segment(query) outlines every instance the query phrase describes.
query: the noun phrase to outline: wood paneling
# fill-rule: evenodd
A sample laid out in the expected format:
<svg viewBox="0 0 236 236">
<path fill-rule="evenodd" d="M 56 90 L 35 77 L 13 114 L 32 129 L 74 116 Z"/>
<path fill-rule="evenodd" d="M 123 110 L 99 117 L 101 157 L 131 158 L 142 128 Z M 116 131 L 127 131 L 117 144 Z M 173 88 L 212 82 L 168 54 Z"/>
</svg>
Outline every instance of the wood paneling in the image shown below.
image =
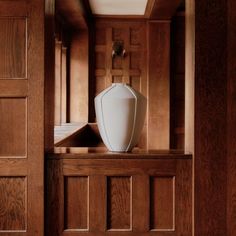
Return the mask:
<svg viewBox="0 0 236 236">
<path fill-rule="evenodd" d="M 61 125 L 61 116 L 62 98 L 62 58 L 62 42 L 57 40 L 55 40 L 55 96 L 54 101 L 55 99 L 54 108 L 54 124 L 57 125 Z"/>
<path fill-rule="evenodd" d="M 195 163 L 195 235 L 204 236 L 211 235 L 213 231 L 215 235 L 227 235 L 226 221 L 227 217 L 226 209 L 227 195 L 226 197 L 227 189 L 227 130 L 227 2 L 215 0 L 208 2 L 203 0 L 195 1 L 195 102 Z"/>
<path fill-rule="evenodd" d="M 172 18 L 171 27 L 171 49 L 170 54 L 171 52 L 170 60 L 171 58 L 170 73 L 170 149 L 184 149 L 184 131 L 185 119 L 184 121 L 185 113 L 185 15 L 177 15 Z"/>
<path fill-rule="evenodd" d="M 0 20 L 0 59 L 1 63 L 0 64 L 0 79 L 9 78 L 27 78 L 26 71 L 27 60 L 26 57 L 26 35 L 27 25 L 26 18 L 22 17 L 11 17 L 5 18 L 1 17 Z"/>
<path fill-rule="evenodd" d="M 61 77 L 62 75 L 61 82 L 62 86 L 61 97 L 61 121 L 62 123 L 66 123 L 67 121 L 67 47 L 62 46 L 62 60 Z"/>
<path fill-rule="evenodd" d="M 103 153 L 95 159 L 90 157 L 99 154 L 76 154 L 72 157 L 70 153 L 61 155 L 57 154 L 53 154 L 54 158 L 48 161 L 48 178 L 50 189 L 47 195 L 48 209 L 50 216 L 47 223 L 51 229 L 49 235 L 86 235 L 90 236 L 99 235 L 116 235 L 135 236 L 137 235 L 146 236 L 154 234 L 158 236 L 169 235 L 175 236 L 180 235 L 190 236 L 192 231 L 191 198 L 192 185 L 191 174 L 191 160 L 187 159 L 164 158 L 153 155 L 151 160 L 139 154 L 130 154 L 111 155 L 108 153 Z M 89 204 L 88 229 L 69 228 L 71 230 L 65 230 L 62 225 L 68 216 L 68 211 L 64 211 L 61 205 L 64 201 L 66 205 L 65 209 L 71 207 L 70 217 L 74 216 L 73 220 L 82 218 L 85 220 L 87 210 L 78 211 L 78 199 L 81 192 L 84 192 L 80 197 L 84 205 Z M 68 202 L 64 195 L 63 189 L 67 189 L 63 179 L 66 178 L 73 178 L 76 183 L 71 188 L 67 195 L 72 201 Z M 80 178 L 88 178 L 82 176 L 88 176 L 89 180 L 89 198 L 87 190 L 87 182 L 78 184 Z"/>
<path fill-rule="evenodd" d="M 0 202 L 1 207 L 0 212 L 1 217 L 0 222 L 0 234 L 7 235 L 18 235 L 37 236 L 43 234 L 43 212 L 44 206 L 43 202 L 44 192 L 43 186 L 44 150 L 44 1 L 40 0 L 30 1 L 18 0 L 20 1 L 0 1 L 0 40 L 1 46 L 0 52 L 1 56 L 0 75 L 1 79 L 0 102 L 0 128 L 1 136 L 0 140 L 1 144 L 0 153 Z"/>
<path fill-rule="evenodd" d="M 160 22 L 150 21 L 148 25 L 148 48 L 149 52 L 148 61 L 149 70 L 148 77 L 149 75 L 148 88 L 148 148 L 153 149 L 169 149 L 169 145 L 170 121 L 170 81 L 169 77 L 170 65 L 170 22 Z"/>
<path fill-rule="evenodd" d="M 45 112 L 45 123 L 44 130 L 45 136 L 44 140 L 45 150 L 49 150 L 53 148 L 54 144 L 54 114 L 55 92 L 55 18 L 54 20 L 55 14 L 55 0 L 45 0 L 45 37 L 45 76 L 44 84 L 45 96 L 44 102 Z"/>
<path fill-rule="evenodd" d="M 0 98 L 0 142 L 1 143 L 0 150 L 0 158 L 7 157 L 26 157 L 27 153 L 27 114 L 27 100 L 24 98 Z"/>
<path fill-rule="evenodd" d="M 194 125 L 195 103 L 194 91 L 195 87 L 195 0 L 187 0 L 186 3 L 186 7 L 185 20 L 186 24 L 185 52 L 185 141 L 184 139 L 185 145 L 185 150 L 194 153 L 194 139 L 195 141 L 194 132 Z"/>
<path fill-rule="evenodd" d="M 0 234 L 5 231 L 16 230 L 26 230 L 27 221 L 26 210 L 26 198 L 27 196 L 26 181 L 25 177 L 0 177 L 0 191 L 1 195 L 0 200 Z"/>
<path fill-rule="evenodd" d="M 235 137 L 236 129 L 236 102 L 235 98 L 236 90 L 236 75 L 235 71 L 236 65 L 236 40 L 235 42 L 236 34 L 235 36 L 236 16 L 235 12 L 236 6 L 235 1 L 230 0 L 228 3 L 228 64 L 228 95 L 227 120 L 228 130 L 227 128 L 228 135 L 228 139 L 227 146 L 228 150 L 227 169 L 227 189 L 228 187 L 227 194 L 227 224 L 228 230 L 227 235 L 232 236 L 236 234 L 236 198 L 235 200 L 236 192 L 236 155 L 235 151 L 236 143 L 236 135 Z"/>
<path fill-rule="evenodd" d="M 84 230 L 88 228 L 88 198 L 89 200 L 88 191 L 88 177 L 78 176 L 66 176 L 65 179 L 64 187 L 65 195 L 65 202 L 64 200 L 65 208 L 65 227 L 64 225 L 65 230 L 70 229 L 84 229 Z"/>
<path fill-rule="evenodd" d="M 89 66 L 88 59 L 89 55 L 88 40 L 89 40 L 88 35 L 88 30 L 83 30 L 73 34 L 70 49 L 70 107 L 70 122 L 88 122 L 88 103 L 89 83 L 88 85 L 89 79 Z"/>
<path fill-rule="evenodd" d="M 149 0 L 146 8 L 145 15 L 147 18 L 151 19 L 166 20 L 170 20 L 175 13 L 179 5 L 181 4 L 182 0 Z"/>
<path fill-rule="evenodd" d="M 93 80 L 91 82 L 94 87 L 94 93 L 89 95 L 92 97 L 92 103 L 89 105 L 93 108 L 89 116 L 89 122 L 95 122 L 94 111 L 94 107 L 93 98 L 112 83 L 128 83 L 145 96 L 147 96 L 147 79 L 146 56 L 147 51 L 146 40 L 146 24 L 144 20 L 118 19 L 96 18 L 95 25 L 95 45 L 94 49 L 95 53 L 95 68 Z M 112 45 L 115 40 L 123 41 L 126 52 L 125 57 L 119 57 L 119 56 L 112 58 Z M 144 148 L 147 144 L 146 132 L 144 130 L 141 144 Z"/>
<path fill-rule="evenodd" d="M 151 177 L 150 182 L 150 195 L 151 199 L 150 202 L 151 213 L 150 220 L 150 228 L 153 230 L 175 230 L 174 222 L 175 216 L 175 211 L 174 207 L 175 201 L 174 191 L 175 187 L 174 177 Z"/>
<path fill-rule="evenodd" d="M 63 17 L 68 25 L 69 26 L 74 29 L 76 30 L 81 29 L 87 29 L 88 25 L 89 17 L 91 17 L 91 11 L 89 7 L 89 4 L 85 2 L 87 1 L 78 0 L 80 1 L 72 0 L 67 0 L 66 2 L 62 0 L 56 0 L 57 10 L 59 14 Z"/>
<path fill-rule="evenodd" d="M 107 180 L 107 229 L 110 230 L 116 230 L 118 229 L 123 230 L 127 230 L 131 229 L 131 202 L 130 202 L 132 194 L 131 182 L 131 178 L 122 176 L 122 177 L 118 176 L 116 177 L 108 177 Z"/>
</svg>

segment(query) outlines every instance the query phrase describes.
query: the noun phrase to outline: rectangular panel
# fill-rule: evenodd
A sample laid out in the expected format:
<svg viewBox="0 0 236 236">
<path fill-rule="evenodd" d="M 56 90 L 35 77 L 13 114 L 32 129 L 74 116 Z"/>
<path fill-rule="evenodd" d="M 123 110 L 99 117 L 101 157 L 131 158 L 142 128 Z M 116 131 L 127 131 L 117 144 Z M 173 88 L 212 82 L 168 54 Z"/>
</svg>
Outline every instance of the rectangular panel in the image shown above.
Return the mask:
<svg viewBox="0 0 236 236">
<path fill-rule="evenodd" d="M 112 76 L 112 83 L 122 83 L 122 76 Z"/>
<path fill-rule="evenodd" d="M 95 95 L 99 94 L 104 88 L 105 90 L 105 77 L 99 76 L 96 77 L 95 91 Z"/>
<path fill-rule="evenodd" d="M 132 189 L 131 184 L 131 177 L 128 177 L 118 176 L 116 177 L 108 177 L 107 180 L 107 229 L 115 231 L 116 230 L 131 230 L 131 224 L 132 226 L 131 217 L 131 194 Z"/>
<path fill-rule="evenodd" d="M 138 53 L 138 51 L 136 52 L 131 52 L 130 55 L 130 69 L 141 69 L 140 63 L 142 59 L 140 54 L 141 54 L 140 50 Z"/>
<path fill-rule="evenodd" d="M 105 56 L 106 56 L 104 52 L 97 52 L 95 56 L 96 64 L 95 62 L 96 68 L 97 69 L 105 69 Z"/>
<path fill-rule="evenodd" d="M 138 76 L 131 76 L 131 85 L 135 90 L 140 91 L 141 89 L 140 77 Z"/>
<path fill-rule="evenodd" d="M 0 67 L 0 79 L 9 78 L 26 78 L 26 22 L 26 18 L 16 17 L 6 18 L 0 17 L 0 62 L 1 60 Z"/>
<path fill-rule="evenodd" d="M 88 177 L 84 176 L 76 176 L 72 177 L 65 177 L 65 193 L 64 191 L 65 196 L 64 207 L 65 211 L 64 228 L 67 229 L 76 229 L 80 230 L 82 229 L 86 230 L 88 227 Z"/>
<path fill-rule="evenodd" d="M 175 218 L 174 203 L 175 200 L 174 195 L 174 177 L 151 177 L 150 180 L 150 226 L 151 230 L 163 231 L 170 230 L 174 230 L 174 216 Z"/>
<path fill-rule="evenodd" d="M 96 45 L 105 45 L 106 43 L 106 29 L 104 28 L 97 28 L 96 31 L 96 35 L 95 39 L 96 41 Z"/>
<path fill-rule="evenodd" d="M 24 177 L 0 177 L 0 233 L 2 232 L 11 230 L 12 231 L 26 230 L 26 198 L 27 194 L 26 193 L 26 178 Z"/>
<path fill-rule="evenodd" d="M 26 122 L 27 108 L 27 102 L 26 98 L 0 98 L 0 144 L 1 142 L 0 149 L 0 156 L 16 157 L 19 156 L 26 156 L 26 147 L 27 143 L 26 126 L 27 120 Z"/>
</svg>

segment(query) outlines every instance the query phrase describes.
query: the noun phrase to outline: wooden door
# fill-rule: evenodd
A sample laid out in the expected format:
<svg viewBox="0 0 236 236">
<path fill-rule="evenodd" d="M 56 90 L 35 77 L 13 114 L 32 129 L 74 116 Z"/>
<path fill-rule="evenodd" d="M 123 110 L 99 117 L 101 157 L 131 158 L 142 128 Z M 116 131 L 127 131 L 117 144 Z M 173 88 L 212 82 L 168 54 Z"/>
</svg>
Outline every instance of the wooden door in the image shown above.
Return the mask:
<svg viewBox="0 0 236 236">
<path fill-rule="evenodd" d="M 44 0 L 1 0 L 0 3 L 0 235 L 25 235 L 32 236 L 43 235 L 43 168 L 44 146 L 43 132 L 44 124 L 43 113 L 44 93 L 43 87 L 44 73 Z"/>
</svg>

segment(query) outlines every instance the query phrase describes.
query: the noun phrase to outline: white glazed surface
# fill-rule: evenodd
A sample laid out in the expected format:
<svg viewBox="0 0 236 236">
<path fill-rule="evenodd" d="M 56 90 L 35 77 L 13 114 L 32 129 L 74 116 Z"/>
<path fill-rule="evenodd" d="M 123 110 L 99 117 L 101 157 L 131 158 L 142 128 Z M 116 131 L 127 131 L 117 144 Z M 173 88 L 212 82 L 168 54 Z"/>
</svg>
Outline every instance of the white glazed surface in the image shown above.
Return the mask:
<svg viewBox="0 0 236 236">
<path fill-rule="evenodd" d="M 97 120 L 99 131 L 104 142 L 107 147 L 110 151 L 119 152 L 124 152 L 131 151 L 132 149 L 137 143 L 141 134 L 145 118 L 146 112 L 146 98 L 142 95 L 130 87 L 124 84 L 120 83 L 116 83 L 111 86 L 100 93 L 95 99 L 95 108 Z"/>
</svg>

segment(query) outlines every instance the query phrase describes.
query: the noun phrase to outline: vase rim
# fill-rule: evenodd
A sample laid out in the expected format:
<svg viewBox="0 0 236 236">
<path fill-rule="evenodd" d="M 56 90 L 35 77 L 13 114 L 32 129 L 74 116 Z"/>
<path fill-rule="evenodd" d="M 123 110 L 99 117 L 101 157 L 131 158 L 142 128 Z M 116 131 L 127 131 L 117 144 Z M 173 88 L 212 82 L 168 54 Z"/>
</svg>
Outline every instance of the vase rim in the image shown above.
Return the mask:
<svg viewBox="0 0 236 236">
<path fill-rule="evenodd" d="M 127 83 L 123 83 L 121 82 L 119 83 L 112 83 L 112 86 L 115 85 L 123 86 L 128 84 Z"/>
</svg>

